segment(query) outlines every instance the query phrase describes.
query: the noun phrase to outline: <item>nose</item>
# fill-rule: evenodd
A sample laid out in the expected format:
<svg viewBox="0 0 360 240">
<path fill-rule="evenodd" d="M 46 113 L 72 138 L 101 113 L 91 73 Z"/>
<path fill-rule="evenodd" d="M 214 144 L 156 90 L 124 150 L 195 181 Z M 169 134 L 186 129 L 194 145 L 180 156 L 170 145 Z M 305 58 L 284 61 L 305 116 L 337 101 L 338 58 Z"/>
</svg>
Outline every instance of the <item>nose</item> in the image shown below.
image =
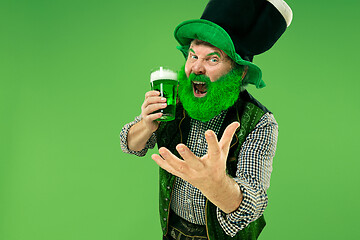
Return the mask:
<svg viewBox="0 0 360 240">
<path fill-rule="evenodd" d="M 196 74 L 197 75 L 201 75 L 205 74 L 206 70 L 205 72 L 205 68 L 202 61 L 200 60 L 199 60 L 195 62 L 192 67 L 192 72 Z"/>
</svg>

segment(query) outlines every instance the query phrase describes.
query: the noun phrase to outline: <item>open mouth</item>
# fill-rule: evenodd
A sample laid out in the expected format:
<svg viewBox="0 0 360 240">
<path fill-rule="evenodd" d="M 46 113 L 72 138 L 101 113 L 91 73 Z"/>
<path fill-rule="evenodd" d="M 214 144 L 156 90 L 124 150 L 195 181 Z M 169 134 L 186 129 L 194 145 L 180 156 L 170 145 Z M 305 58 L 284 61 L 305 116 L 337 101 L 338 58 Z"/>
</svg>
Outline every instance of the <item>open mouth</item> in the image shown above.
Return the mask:
<svg viewBox="0 0 360 240">
<path fill-rule="evenodd" d="M 193 81 L 192 83 L 194 95 L 196 97 L 204 97 L 207 93 L 207 86 L 205 82 L 203 82 Z"/>
</svg>

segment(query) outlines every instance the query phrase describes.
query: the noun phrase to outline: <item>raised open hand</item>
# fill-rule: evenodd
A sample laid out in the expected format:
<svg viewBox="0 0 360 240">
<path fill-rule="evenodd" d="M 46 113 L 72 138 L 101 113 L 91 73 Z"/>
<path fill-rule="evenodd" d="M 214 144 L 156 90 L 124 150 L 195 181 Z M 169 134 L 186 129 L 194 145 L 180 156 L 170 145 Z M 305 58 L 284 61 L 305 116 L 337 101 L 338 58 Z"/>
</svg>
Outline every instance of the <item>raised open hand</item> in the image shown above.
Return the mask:
<svg viewBox="0 0 360 240">
<path fill-rule="evenodd" d="M 188 147 L 183 144 L 179 144 L 175 147 L 184 160 L 180 159 L 164 147 L 160 148 L 159 151 L 160 155 L 156 154 L 152 154 L 152 159 L 162 168 L 170 173 L 183 179 L 199 189 L 206 192 L 208 189 L 224 180 L 226 176 L 226 162 L 232 138 L 236 130 L 241 125 L 237 122 L 233 122 L 226 128 L 220 141 L 218 141 L 216 134 L 211 130 L 205 131 L 205 137 L 208 144 L 208 150 L 207 154 L 200 158 L 196 156 Z"/>
</svg>

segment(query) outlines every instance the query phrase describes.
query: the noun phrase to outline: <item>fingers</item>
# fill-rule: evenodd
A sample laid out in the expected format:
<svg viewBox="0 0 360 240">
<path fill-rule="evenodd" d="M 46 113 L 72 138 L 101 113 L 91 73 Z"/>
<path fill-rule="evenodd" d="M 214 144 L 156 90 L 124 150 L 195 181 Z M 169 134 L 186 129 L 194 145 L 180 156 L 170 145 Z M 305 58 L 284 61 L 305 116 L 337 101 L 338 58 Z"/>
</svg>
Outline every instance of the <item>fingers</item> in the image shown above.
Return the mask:
<svg viewBox="0 0 360 240">
<path fill-rule="evenodd" d="M 150 122 L 153 121 L 154 121 L 160 118 L 163 114 L 164 113 L 159 112 L 161 113 L 156 113 L 148 115 L 145 117 L 145 120 Z"/>
<path fill-rule="evenodd" d="M 158 166 L 172 174 L 175 175 L 175 169 L 171 166 L 170 166 L 168 162 L 164 160 L 161 156 L 157 154 L 154 154 L 151 156 L 154 161 L 158 164 Z"/>
<path fill-rule="evenodd" d="M 152 113 L 160 109 L 162 109 L 166 108 L 167 104 L 165 103 L 157 103 L 159 104 L 155 104 L 147 105 L 143 110 L 143 112 L 142 110 L 144 116 L 150 115 Z"/>
<path fill-rule="evenodd" d="M 166 99 L 162 97 L 159 96 L 161 92 L 157 91 L 153 91 L 146 92 L 144 101 L 141 108 L 141 115 L 145 122 L 146 126 L 147 126 L 152 129 L 156 129 L 157 125 L 153 122 L 158 119 L 162 116 L 162 113 L 153 113 L 158 110 L 166 108 L 167 104 L 166 103 Z"/>
<path fill-rule="evenodd" d="M 199 159 L 188 147 L 183 144 L 178 144 L 176 147 L 176 149 L 180 155 L 189 166 L 189 167 L 194 168 L 202 168 L 203 166 L 203 164 Z"/>
<path fill-rule="evenodd" d="M 153 91 L 149 91 L 145 93 L 145 99 L 149 97 L 155 96 L 159 96 L 160 94 L 160 92 L 155 90 L 151 90 Z"/>
<path fill-rule="evenodd" d="M 217 138 L 216 134 L 211 130 L 207 130 L 205 133 L 205 137 L 208 144 L 208 154 L 210 159 L 219 159 L 220 157 L 221 151 Z"/>
<path fill-rule="evenodd" d="M 159 150 L 161 157 L 159 155 L 155 154 L 152 155 L 152 158 L 160 167 L 173 174 L 180 177 L 186 167 L 186 163 L 178 158 L 174 155 L 167 149 L 163 147 L 162 146 Z"/>
<path fill-rule="evenodd" d="M 150 91 L 145 94 L 145 99 L 143 103 L 141 108 L 142 110 L 142 117 L 145 118 L 152 113 L 157 110 L 161 109 L 166 108 L 167 104 L 166 103 L 166 98 L 164 98 L 157 95 L 161 94 L 157 91 Z"/>
<path fill-rule="evenodd" d="M 236 130 L 240 125 L 240 123 L 238 122 L 234 122 L 232 123 L 226 127 L 226 128 L 219 143 L 221 148 L 225 150 L 228 150 L 230 146 L 231 142 L 231 141 Z"/>
<path fill-rule="evenodd" d="M 233 136 L 236 130 L 240 125 L 240 123 L 236 122 L 234 122 L 229 125 L 226 128 L 224 132 L 220 141 L 218 142 L 216 134 L 211 130 L 206 131 L 205 133 L 205 137 L 208 144 L 208 154 L 211 160 L 212 159 L 216 159 L 220 158 L 221 151 L 228 151 Z"/>
</svg>

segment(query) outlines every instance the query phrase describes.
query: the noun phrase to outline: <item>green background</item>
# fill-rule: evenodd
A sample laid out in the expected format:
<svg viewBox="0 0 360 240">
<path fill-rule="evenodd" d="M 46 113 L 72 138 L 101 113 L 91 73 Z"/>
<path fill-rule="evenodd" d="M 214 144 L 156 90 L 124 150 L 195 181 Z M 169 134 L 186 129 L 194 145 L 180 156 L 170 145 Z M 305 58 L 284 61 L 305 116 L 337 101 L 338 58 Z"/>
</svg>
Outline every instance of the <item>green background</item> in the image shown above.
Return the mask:
<svg viewBox="0 0 360 240">
<path fill-rule="evenodd" d="M 172 35 L 176 25 L 185 20 L 199 18 L 207 0 L 164 1 L 67 0 L 62 1 L 40 0 L 0 0 L 0 240 L 161 239 L 161 234 L 158 213 L 158 168 L 149 155 L 139 158 L 123 153 L 119 145 L 119 133 L 123 125 L 133 120 L 139 114 L 145 92 L 149 90 L 149 71 L 162 64 L 177 69 L 185 62 Z M 267 87 L 261 90 L 250 88 L 250 92 L 273 112 L 279 124 L 279 138 L 269 193 L 269 205 L 265 212 L 267 226 L 259 239 L 360 239 L 358 223 L 359 207 L 359 106 L 360 102 L 359 91 L 359 1 L 334 1 L 287 0 L 294 13 L 293 23 L 271 50 L 255 58 L 254 62 L 261 67 Z"/>
</svg>

